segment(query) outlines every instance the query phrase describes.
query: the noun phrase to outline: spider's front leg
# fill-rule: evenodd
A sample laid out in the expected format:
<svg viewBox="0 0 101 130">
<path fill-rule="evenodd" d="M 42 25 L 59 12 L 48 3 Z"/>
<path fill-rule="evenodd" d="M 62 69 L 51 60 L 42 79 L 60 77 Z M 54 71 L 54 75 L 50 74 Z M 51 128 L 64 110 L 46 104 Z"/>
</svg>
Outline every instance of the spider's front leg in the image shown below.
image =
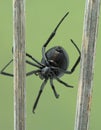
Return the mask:
<svg viewBox="0 0 101 130">
<path fill-rule="evenodd" d="M 31 55 L 27 53 L 26 52 L 26 56 L 32 60 L 37 63 L 37 65 L 41 66 L 39 67 L 44 67 L 44 65 L 37 60 Z"/>
<path fill-rule="evenodd" d="M 68 11 L 64 16 L 59 22 L 58 24 L 50 35 L 48 39 L 45 43 L 42 48 L 42 56 L 45 60 L 47 64 L 49 64 L 47 59 L 45 55 L 45 50 L 50 41 L 52 40 L 56 33 L 56 32 L 60 25 L 69 13 Z"/>
<path fill-rule="evenodd" d="M 0 72 L 0 74 L 4 75 L 5 76 L 13 77 L 13 74 L 3 71 L 13 62 L 13 59 L 12 59 L 7 63 L 9 64 L 6 64 Z"/>
</svg>

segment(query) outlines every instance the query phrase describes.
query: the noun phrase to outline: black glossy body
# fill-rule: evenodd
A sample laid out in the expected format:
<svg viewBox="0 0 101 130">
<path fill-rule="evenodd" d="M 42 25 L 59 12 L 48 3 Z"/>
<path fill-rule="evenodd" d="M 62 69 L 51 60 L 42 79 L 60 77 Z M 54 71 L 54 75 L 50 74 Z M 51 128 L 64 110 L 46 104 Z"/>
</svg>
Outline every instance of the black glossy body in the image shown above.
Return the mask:
<svg viewBox="0 0 101 130">
<path fill-rule="evenodd" d="M 57 67 L 63 70 L 67 70 L 67 69 L 69 65 L 69 58 L 67 53 L 64 49 L 63 47 L 57 46 L 52 48 L 51 48 L 45 53 L 47 60 L 49 64 L 47 64 L 44 58 L 42 58 L 41 63 L 45 65 L 46 66 L 51 68 L 51 72 L 52 71 L 55 73 L 55 76 L 60 77 L 64 74 L 64 72 L 59 70 L 53 70 L 55 69 L 52 70 L 52 67 Z M 53 76 L 54 78 L 54 75 Z"/>
</svg>

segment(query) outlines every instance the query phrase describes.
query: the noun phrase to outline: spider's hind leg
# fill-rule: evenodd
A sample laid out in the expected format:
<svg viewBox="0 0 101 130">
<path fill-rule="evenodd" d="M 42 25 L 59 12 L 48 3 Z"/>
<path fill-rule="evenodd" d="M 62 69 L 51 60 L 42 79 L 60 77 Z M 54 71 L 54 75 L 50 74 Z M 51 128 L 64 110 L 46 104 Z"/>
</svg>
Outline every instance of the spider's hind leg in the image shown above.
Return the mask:
<svg viewBox="0 0 101 130">
<path fill-rule="evenodd" d="M 78 47 L 75 42 L 71 39 L 70 39 L 72 44 L 73 44 L 77 51 L 78 51 L 79 55 L 79 56 L 73 66 L 70 71 L 66 71 L 65 73 L 70 74 L 72 74 L 75 70 L 80 61 L 81 57 L 81 53 Z"/>
<path fill-rule="evenodd" d="M 58 98 L 59 98 L 59 94 L 57 94 L 57 93 L 54 86 L 53 81 L 52 77 L 51 79 L 50 77 L 50 84 L 54 93 L 55 97 Z"/>
<path fill-rule="evenodd" d="M 46 84 L 48 80 L 49 79 L 45 79 L 42 84 L 39 91 L 38 95 L 34 104 L 33 108 L 32 112 L 33 111 L 34 114 L 35 112 L 35 110 L 36 108 L 40 97 Z"/>
<path fill-rule="evenodd" d="M 57 77 L 54 78 L 60 83 L 67 87 L 73 88 L 74 87 L 70 85 L 61 80 Z"/>
</svg>

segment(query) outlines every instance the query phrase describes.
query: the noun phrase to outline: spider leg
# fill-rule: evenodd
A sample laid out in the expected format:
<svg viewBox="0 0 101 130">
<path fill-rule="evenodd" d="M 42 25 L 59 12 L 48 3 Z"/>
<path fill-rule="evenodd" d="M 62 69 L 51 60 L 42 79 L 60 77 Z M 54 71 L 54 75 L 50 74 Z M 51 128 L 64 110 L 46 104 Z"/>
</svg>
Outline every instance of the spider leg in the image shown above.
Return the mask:
<svg viewBox="0 0 101 130">
<path fill-rule="evenodd" d="M 0 72 L 0 74 L 7 76 L 13 77 L 13 74 L 11 74 L 3 71 L 12 63 L 13 59 L 12 59 L 7 63 L 9 64 L 6 64 Z"/>
<path fill-rule="evenodd" d="M 70 71 L 65 71 L 65 73 L 70 74 L 72 74 L 79 63 L 80 62 L 81 54 L 80 50 L 79 49 L 72 39 L 71 40 L 71 41 L 77 50 L 79 54 L 79 56 L 76 61 L 74 65 L 73 66 Z"/>
<path fill-rule="evenodd" d="M 42 48 L 42 55 L 48 65 L 47 57 L 46 59 L 45 53 L 45 49 L 54 36 L 55 36 L 56 32 L 60 25 L 69 13 L 70 12 L 67 12 L 64 17 L 60 20 L 58 24 L 50 35 L 48 39 L 45 43 Z"/>
<path fill-rule="evenodd" d="M 33 57 L 29 54 L 27 53 L 26 52 L 26 56 L 33 60 L 34 61 L 39 65 L 42 67 L 44 67 L 44 65 L 38 61 Z"/>
<path fill-rule="evenodd" d="M 73 88 L 73 86 L 69 85 L 63 81 L 61 80 L 57 77 L 55 77 L 57 81 L 67 87 Z"/>
<path fill-rule="evenodd" d="M 26 76 L 29 76 L 35 74 L 37 75 L 38 72 L 40 72 L 40 69 L 36 70 L 34 70 L 26 73 Z"/>
<path fill-rule="evenodd" d="M 13 60 L 12 58 L 8 63 L 9 64 L 6 64 L 0 72 L 0 74 L 7 76 L 13 77 L 14 75 L 10 73 L 4 72 L 5 69 L 10 65 Z M 42 68 L 40 66 L 33 63 L 27 60 L 26 59 L 26 63 L 36 67 L 38 68 Z M 39 70 L 35 70 L 37 71 L 32 71 L 27 73 L 26 76 L 32 75 L 33 74 L 39 72 Z"/>
<path fill-rule="evenodd" d="M 26 73 L 26 76 L 31 76 L 29 75 L 36 74 L 37 76 L 38 71 L 39 73 L 41 68 L 40 65 L 35 64 L 27 60 L 26 61 L 27 65 L 28 64 L 36 67 L 39 68 L 39 69 L 31 71 Z"/>
<path fill-rule="evenodd" d="M 79 54 L 80 56 L 81 54 L 81 53 L 78 47 L 75 42 L 71 39 L 70 39 L 73 44 L 77 50 Z"/>
<path fill-rule="evenodd" d="M 26 59 L 26 63 L 30 65 L 34 66 L 38 68 L 42 68 L 42 66 L 35 64 L 27 60 Z"/>
<path fill-rule="evenodd" d="M 59 98 L 59 94 L 57 94 L 57 93 L 54 86 L 53 82 L 53 78 L 50 78 L 50 84 L 54 93 L 55 97 L 58 98 Z"/>
<path fill-rule="evenodd" d="M 13 77 L 14 75 L 10 73 L 4 72 L 5 69 L 10 65 L 13 60 L 12 58 L 8 63 L 9 64 L 6 64 L 0 72 L 0 74 L 7 76 Z M 27 60 L 26 59 L 26 63 L 30 65 L 34 66 L 38 68 L 42 68 L 41 62 L 39 65 L 38 65 L 31 62 Z M 34 73 L 40 72 L 38 71 L 40 70 L 33 72 L 35 71 L 32 71 L 27 73 L 26 76 L 32 75 Z M 28 55 L 28 54 L 27 53 L 27 55 Z"/>
<path fill-rule="evenodd" d="M 32 110 L 34 114 L 36 112 L 34 112 L 36 108 L 40 97 L 43 91 L 44 87 L 46 84 L 48 79 L 45 79 L 42 84 L 39 91 L 38 95 L 34 104 L 33 109 L 34 110 Z"/>
</svg>

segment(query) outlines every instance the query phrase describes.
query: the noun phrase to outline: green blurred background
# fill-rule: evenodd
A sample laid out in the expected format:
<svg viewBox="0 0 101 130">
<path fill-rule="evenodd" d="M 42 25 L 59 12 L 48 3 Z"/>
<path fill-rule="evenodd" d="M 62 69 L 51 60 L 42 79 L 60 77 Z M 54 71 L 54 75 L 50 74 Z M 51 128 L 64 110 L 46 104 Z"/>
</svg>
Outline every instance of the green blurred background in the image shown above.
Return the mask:
<svg viewBox="0 0 101 130">
<path fill-rule="evenodd" d="M 77 1 L 71 0 L 26 0 L 26 51 L 31 54 L 39 60 L 41 60 L 41 51 L 43 43 L 45 42 L 52 31 L 59 21 L 64 15 L 68 10 L 70 13 L 60 27 L 55 37 L 51 42 L 47 48 L 47 49 L 53 46 L 57 45 L 61 45 L 66 49 L 69 54 L 70 59 L 70 63 L 69 70 L 75 61 L 75 60 L 78 55 L 71 43 L 69 39 L 72 38 L 77 44 L 79 48 L 81 48 L 82 36 L 83 20 L 84 14 L 85 0 L 79 0 Z M 54 81 L 57 91 L 60 95 L 60 97 L 57 101 L 54 96 L 48 81 L 46 86 L 39 102 L 38 106 L 36 110 L 36 114 L 33 115 L 32 111 L 32 107 L 42 82 L 39 77 L 33 76 L 27 78 L 26 85 L 26 108 L 27 112 L 26 123 L 27 130 L 73 130 L 74 128 L 75 115 L 76 101 L 78 85 L 79 75 L 80 66 L 79 65 L 73 75 L 65 75 L 61 78 L 69 84 L 75 86 L 74 89 L 69 89 L 58 83 Z M 13 28 L 12 21 L 12 0 L 0 0 L 0 69 L 2 69 L 5 64 L 12 58 L 12 54 L 11 50 L 13 42 L 13 36 L 12 32 Z M 13 78 L 6 77 L 0 75 L 0 130 L 14 130 L 13 101 Z M 99 26 L 99 33 L 97 42 L 96 55 L 95 64 L 93 88 L 92 109 L 91 107 L 90 125 L 89 130 L 101 130 L 101 107 L 100 100 L 101 96 L 100 91 L 101 93 L 100 80 L 100 66 L 101 68 L 100 55 L 101 27 L 101 19 L 100 17 Z M 12 64 L 7 70 L 8 72 L 12 72 Z M 36 69 L 29 66 L 27 66 L 27 70 L 32 69 Z M 101 12 L 100 15 L 101 17 Z"/>
</svg>

